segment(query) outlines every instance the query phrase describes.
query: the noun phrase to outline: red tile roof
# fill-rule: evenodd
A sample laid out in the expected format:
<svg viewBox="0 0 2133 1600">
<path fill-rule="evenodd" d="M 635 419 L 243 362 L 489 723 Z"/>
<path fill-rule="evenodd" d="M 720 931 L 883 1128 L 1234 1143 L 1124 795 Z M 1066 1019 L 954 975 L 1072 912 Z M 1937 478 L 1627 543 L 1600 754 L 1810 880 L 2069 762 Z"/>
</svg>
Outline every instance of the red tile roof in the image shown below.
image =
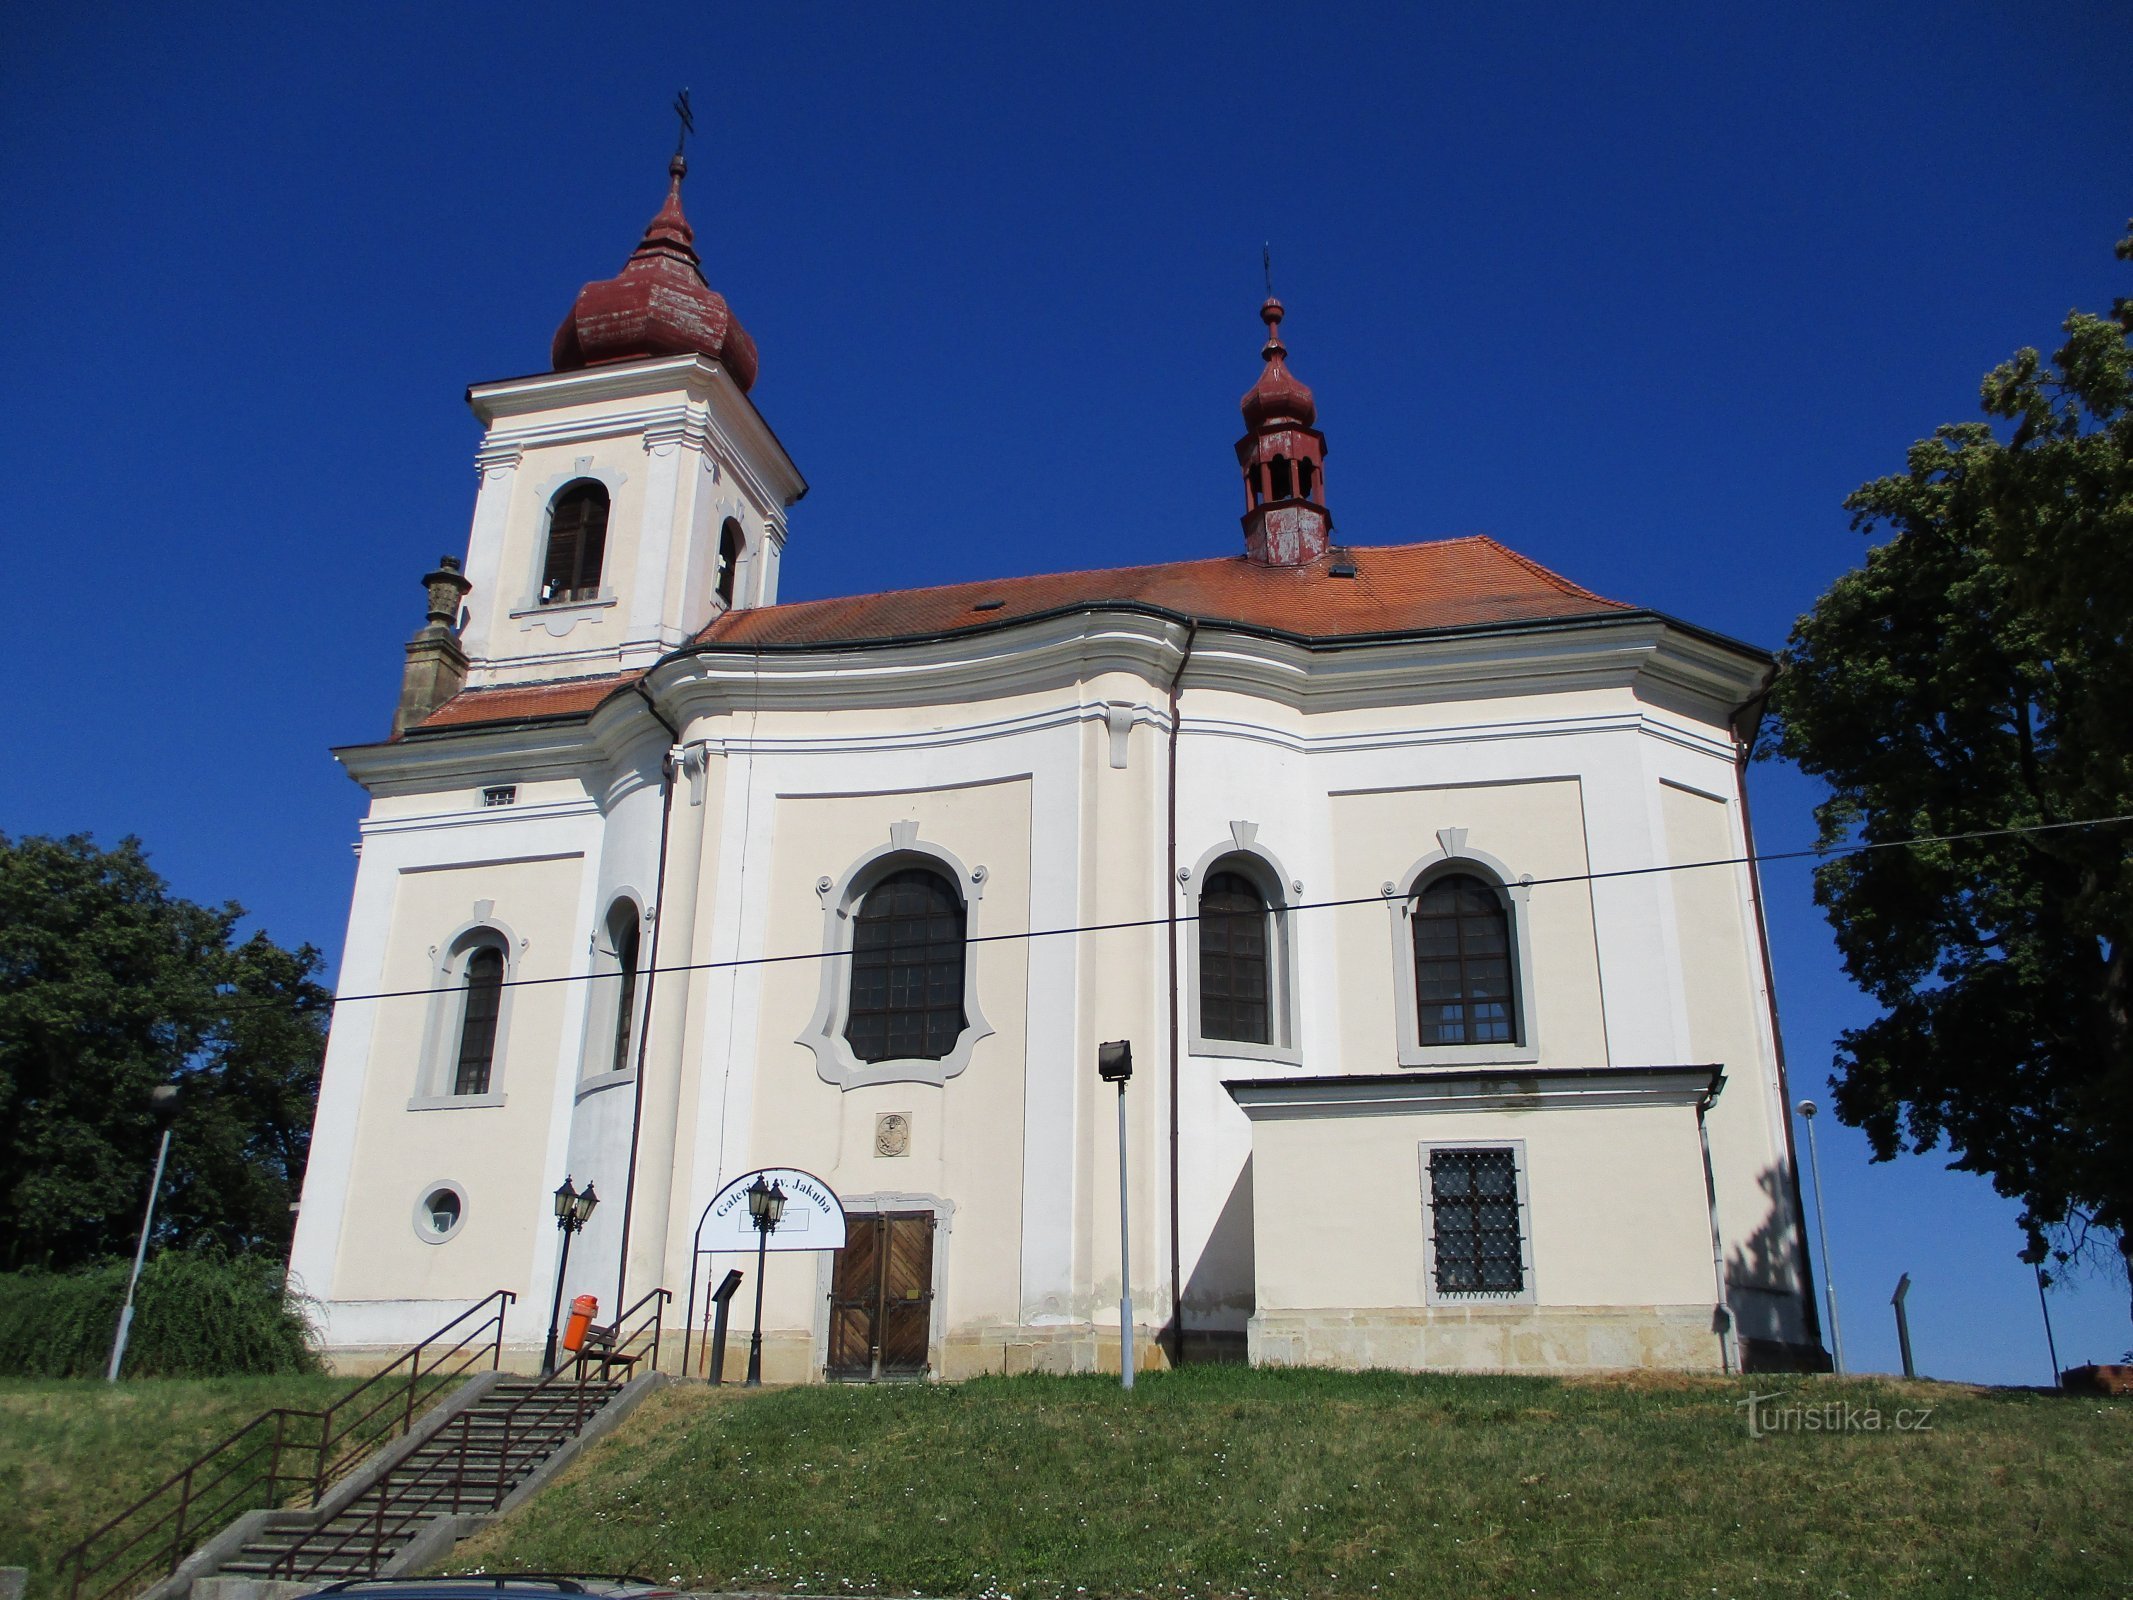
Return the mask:
<svg viewBox="0 0 2133 1600">
<path fill-rule="evenodd" d="M 1329 557 L 1302 567 L 1273 567 L 1237 557 L 991 580 L 746 609 L 726 613 L 697 636 L 696 644 L 713 649 L 836 647 L 977 630 L 1042 615 L 1108 607 L 1149 609 L 1313 642 L 1603 616 L 1636 609 L 1586 590 L 1482 535 L 1413 545 L 1336 547 Z M 535 686 L 514 686 L 462 691 L 419 724 L 420 732 L 587 713 L 638 675 L 618 674 Z M 1335 577 L 1333 567 L 1352 564 L 1354 577 Z"/>
<path fill-rule="evenodd" d="M 1484 536 L 1402 546 L 1339 547 L 1326 559 L 1299 568 L 1268 566 L 1237 557 L 984 581 L 739 610 L 725 614 L 698 635 L 698 643 L 714 647 L 840 645 L 966 631 L 1048 613 L 1115 606 L 1145 608 L 1314 641 L 1612 614 L 1634 609 L 1581 588 Z M 1331 570 L 1343 560 L 1354 567 L 1354 577 L 1334 577 Z"/>
<path fill-rule="evenodd" d="M 588 713 L 609 696 L 641 675 L 635 672 L 535 685 L 513 685 L 460 691 L 416 726 L 423 732 L 471 725 L 535 720 Z"/>
</svg>

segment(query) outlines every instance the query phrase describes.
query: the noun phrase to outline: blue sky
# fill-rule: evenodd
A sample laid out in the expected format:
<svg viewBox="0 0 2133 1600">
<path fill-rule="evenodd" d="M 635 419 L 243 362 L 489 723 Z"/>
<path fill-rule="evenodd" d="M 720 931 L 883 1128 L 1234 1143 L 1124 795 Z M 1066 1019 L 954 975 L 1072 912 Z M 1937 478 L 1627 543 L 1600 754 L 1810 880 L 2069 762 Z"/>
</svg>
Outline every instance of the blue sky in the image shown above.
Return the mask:
<svg viewBox="0 0 2133 1600">
<path fill-rule="evenodd" d="M 0 830 L 140 835 L 181 893 L 242 901 L 277 937 L 339 951 L 362 797 L 325 751 L 386 732 L 423 570 L 464 546 L 474 484 L 465 384 L 537 370 L 579 284 L 615 272 L 661 197 L 673 90 L 690 86 L 699 115 L 687 199 L 707 268 L 762 348 L 757 400 L 814 486 L 793 515 L 786 598 L 1234 551 L 1236 399 L 1256 374 L 1261 241 L 1271 241 L 1294 369 L 1317 391 L 1341 536 L 1372 544 L 1484 531 L 1589 586 L 1769 646 L 1863 548 L 1839 501 L 1939 422 L 1970 417 L 1987 367 L 2133 285 L 2110 253 L 2133 203 L 2133 31 L 2116 5 L 1503 7 L 48 7 L 18 18 L 0 65 L 0 295 L 9 312 L 0 416 L 13 603 L 1 635 Z M 1835 1273 L 1853 1366 L 1896 1365 L 1888 1293 L 1907 1269 L 1919 1365 L 1939 1376 L 2032 1383 L 2048 1376 L 2034 1284 L 2015 1256 L 2014 1206 L 1932 1156 L 1872 1167 L 1860 1137 L 1821 1119 Z M 1870 1014 L 1838 969 L 1801 865 L 1769 869 L 1771 924 L 1795 1093 L 1819 1093 L 1836 1031 Z M 2112 1359 L 2133 1343 L 2123 1292 L 2101 1281 L 2053 1293 L 2062 1359 Z M 1760 841 L 1772 851 L 1809 841 L 1812 786 L 1768 765 L 1753 778 Z"/>
</svg>

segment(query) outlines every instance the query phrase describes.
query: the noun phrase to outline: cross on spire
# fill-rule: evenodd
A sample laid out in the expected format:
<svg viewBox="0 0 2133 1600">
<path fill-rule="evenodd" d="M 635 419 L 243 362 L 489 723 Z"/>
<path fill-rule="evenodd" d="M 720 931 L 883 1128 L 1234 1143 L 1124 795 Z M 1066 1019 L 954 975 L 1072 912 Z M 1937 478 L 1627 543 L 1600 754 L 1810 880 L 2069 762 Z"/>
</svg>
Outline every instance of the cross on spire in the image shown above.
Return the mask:
<svg viewBox="0 0 2133 1600">
<path fill-rule="evenodd" d="M 677 116 L 679 124 L 675 156 L 682 157 L 685 153 L 686 138 L 695 132 L 688 88 L 682 88 L 674 99 L 672 108 Z"/>
</svg>

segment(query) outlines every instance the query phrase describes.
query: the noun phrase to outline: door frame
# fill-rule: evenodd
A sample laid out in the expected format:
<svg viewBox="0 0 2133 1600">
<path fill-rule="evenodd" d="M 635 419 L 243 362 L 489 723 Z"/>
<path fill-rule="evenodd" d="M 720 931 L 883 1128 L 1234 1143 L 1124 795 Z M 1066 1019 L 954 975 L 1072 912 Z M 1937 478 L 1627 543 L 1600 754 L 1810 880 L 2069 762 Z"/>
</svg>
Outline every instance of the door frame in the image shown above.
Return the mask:
<svg viewBox="0 0 2133 1600">
<path fill-rule="evenodd" d="M 949 1247 L 956 1203 L 940 1196 L 918 1193 L 887 1192 L 865 1195 L 839 1195 L 847 1217 L 872 1216 L 887 1212 L 930 1212 L 933 1218 L 932 1276 L 926 1381 L 938 1381 L 942 1375 L 942 1350 L 944 1339 Z M 814 1299 L 812 1374 L 815 1381 L 826 1381 L 829 1332 L 829 1304 L 834 1284 L 835 1251 L 825 1250 L 818 1253 L 817 1291 Z"/>
</svg>

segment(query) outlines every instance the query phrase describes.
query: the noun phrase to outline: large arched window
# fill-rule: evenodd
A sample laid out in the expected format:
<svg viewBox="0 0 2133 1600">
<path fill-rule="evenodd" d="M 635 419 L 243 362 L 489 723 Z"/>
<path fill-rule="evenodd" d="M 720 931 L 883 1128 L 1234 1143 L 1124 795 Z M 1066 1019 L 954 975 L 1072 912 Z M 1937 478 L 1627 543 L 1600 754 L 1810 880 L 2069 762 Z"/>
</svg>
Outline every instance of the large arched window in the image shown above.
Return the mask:
<svg viewBox="0 0 2133 1600">
<path fill-rule="evenodd" d="M 610 503 L 607 489 L 599 483 L 581 480 L 564 488 L 552 505 L 539 601 L 544 606 L 596 599 L 599 594 Z"/>
<path fill-rule="evenodd" d="M 965 1028 L 965 910 L 957 890 L 939 873 L 924 867 L 909 867 L 888 874 L 866 891 L 853 919 L 849 994 L 844 1033 L 854 1058 L 867 1064 L 896 1059 L 942 1060 L 954 1050 Z"/>
<path fill-rule="evenodd" d="M 457 1057 L 452 1092 L 456 1096 L 481 1096 L 489 1093 L 493 1071 L 506 962 L 502 950 L 493 944 L 482 944 L 470 952 L 465 965 Z"/>
<path fill-rule="evenodd" d="M 1431 879 L 1414 901 L 1412 924 L 1418 1042 L 1423 1047 L 1500 1044 L 1517 1042 L 1510 918 L 1496 886 L 1468 873 L 1451 873 Z"/>
<path fill-rule="evenodd" d="M 740 525 L 736 520 L 729 518 L 724 523 L 721 530 L 718 559 L 718 570 L 715 591 L 718 599 L 730 608 L 734 603 L 739 566 L 745 550 L 745 541 Z"/>
<path fill-rule="evenodd" d="M 1235 870 L 1218 870 L 1207 876 L 1199 900 L 1199 1033 L 1207 1039 L 1271 1044 L 1273 1010 L 1271 912 L 1263 893 L 1250 878 Z"/>
</svg>

